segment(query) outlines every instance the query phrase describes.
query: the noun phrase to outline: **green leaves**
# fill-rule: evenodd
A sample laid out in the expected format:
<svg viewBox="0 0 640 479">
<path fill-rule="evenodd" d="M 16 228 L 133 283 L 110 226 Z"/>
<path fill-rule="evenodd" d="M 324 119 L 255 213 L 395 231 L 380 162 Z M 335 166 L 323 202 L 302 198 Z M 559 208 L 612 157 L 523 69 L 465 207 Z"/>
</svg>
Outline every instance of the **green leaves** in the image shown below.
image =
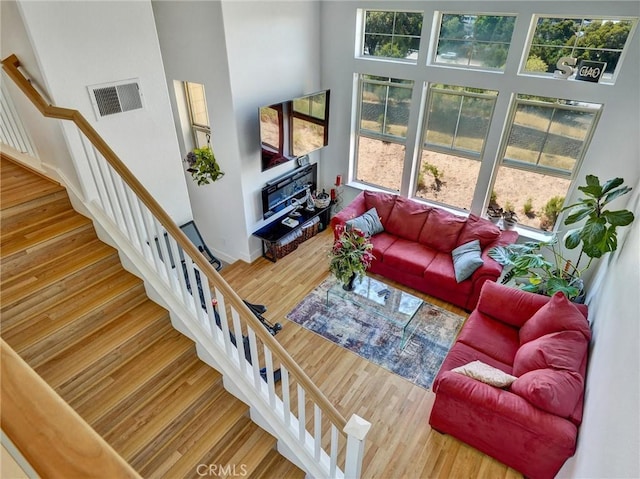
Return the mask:
<svg viewBox="0 0 640 479">
<path fill-rule="evenodd" d="M 633 212 L 626 210 L 609 211 L 603 209 L 607 204 L 619 197 L 631 191 L 631 187 L 623 186 L 624 179 L 618 177 L 608 180 L 601 185 L 598 177 L 593 175 L 586 175 L 586 186 L 581 186 L 577 188 L 587 196 L 576 203 L 565 208 L 571 212 L 564 221 L 567 226 L 586 220 L 583 226 L 571 230 L 566 233 L 564 239 L 564 245 L 569 249 L 574 249 L 582 244 L 582 253 L 591 258 L 598 258 L 607 253 L 617 250 L 617 226 L 628 226 L 634 219 Z"/>
</svg>

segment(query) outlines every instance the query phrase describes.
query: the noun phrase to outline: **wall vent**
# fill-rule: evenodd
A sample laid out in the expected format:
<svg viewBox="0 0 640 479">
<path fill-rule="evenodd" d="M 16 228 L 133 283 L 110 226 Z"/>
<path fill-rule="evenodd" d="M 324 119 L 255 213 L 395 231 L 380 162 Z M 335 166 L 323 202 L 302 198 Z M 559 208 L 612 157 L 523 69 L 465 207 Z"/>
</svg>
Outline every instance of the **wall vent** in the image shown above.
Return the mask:
<svg viewBox="0 0 640 479">
<path fill-rule="evenodd" d="M 110 83 L 106 84 L 94 85 L 88 87 L 96 116 L 99 119 L 106 116 L 143 108 L 142 96 L 138 79 L 133 79 Z"/>
</svg>

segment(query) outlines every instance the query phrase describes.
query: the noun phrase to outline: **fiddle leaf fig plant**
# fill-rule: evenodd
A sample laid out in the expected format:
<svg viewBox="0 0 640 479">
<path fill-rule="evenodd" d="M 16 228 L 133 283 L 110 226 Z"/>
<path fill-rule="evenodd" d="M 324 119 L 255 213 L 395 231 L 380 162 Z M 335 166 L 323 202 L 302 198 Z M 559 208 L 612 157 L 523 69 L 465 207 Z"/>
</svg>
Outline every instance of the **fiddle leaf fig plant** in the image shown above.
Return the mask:
<svg viewBox="0 0 640 479">
<path fill-rule="evenodd" d="M 603 208 L 609 203 L 617 198 L 630 192 L 632 188 L 623 185 L 624 181 L 622 178 L 614 178 L 606 181 L 601 185 L 598 177 L 593 175 L 586 175 L 586 186 L 581 186 L 577 188 L 586 195 L 577 202 L 562 209 L 570 211 L 564 222 L 567 225 L 572 225 L 586 219 L 583 225 L 569 230 L 564 237 L 564 243 L 567 249 L 574 249 L 581 245 L 581 250 L 576 265 L 576 269 L 585 254 L 589 259 L 587 269 L 594 258 L 598 258 L 617 249 L 617 227 L 627 226 L 635 220 L 632 211 L 622 210 L 611 211 Z"/>
<path fill-rule="evenodd" d="M 574 300 L 584 292 L 581 276 L 591 265 L 592 260 L 617 249 L 617 227 L 627 226 L 634 221 L 633 212 L 626 210 L 607 211 L 604 207 L 613 200 L 631 191 L 631 187 L 623 186 L 623 178 L 614 178 L 601 184 L 598 177 L 588 174 L 586 178 L 587 185 L 577 188 L 586 195 L 577 202 L 562 209 L 570 212 L 564 221 L 564 225 L 574 225 L 582 220 L 586 220 L 582 226 L 571 229 L 564 235 L 563 242 L 565 249 L 573 249 L 582 246 L 576 263 L 567 259 L 555 234 L 550 240 L 539 242 L 530 242 L 493 247 L 488 251 L 489 256 L 508 269 L 502 279 L 503 285 L 516 278 L 524 278 L 525 282 L 520 285 L 521 289 L 551 296 L 557 291 L 561 291 L 570 299 Z M 579 266 L 584 256 L 590 258 L 585 266 Z"/>
<path fill-rule="evenodd" d="M 220 168 L 217 162 L 214 154 L 212 150 L 209 146 L 202 148 L 196 148 L 192 151 L 188 153 L 185 159 L 189 166 L 187 170 L 192 176 L 199 186 L 213 182 L 221 178 L 225 174 Z"/>
</svg>

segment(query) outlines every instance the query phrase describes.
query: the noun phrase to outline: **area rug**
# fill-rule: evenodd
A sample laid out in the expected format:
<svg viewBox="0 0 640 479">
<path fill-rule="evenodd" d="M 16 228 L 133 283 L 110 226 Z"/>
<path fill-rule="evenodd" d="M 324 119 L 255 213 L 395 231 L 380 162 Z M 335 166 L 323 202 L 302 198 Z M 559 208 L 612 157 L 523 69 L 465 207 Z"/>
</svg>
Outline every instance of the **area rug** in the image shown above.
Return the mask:
<svg viewBox="0 0 640 479">
<path fill-rule="evenodd" d="M 327 290 L 337 283 L 332 275 L 311 292 L 291 311 L 286 315 L 288 319 L 306 328 L 380 366 L 426 389 L 430 387 L 445 357 L 452 345 L 465 319 L 457 315 L 425 301 L 412 321 L 420 321 L 404 349 L 400 349 L 402 330 L 379 315 L 349 301 L 331 296 L 329 307 L 326 302 Z"/>
</svg>

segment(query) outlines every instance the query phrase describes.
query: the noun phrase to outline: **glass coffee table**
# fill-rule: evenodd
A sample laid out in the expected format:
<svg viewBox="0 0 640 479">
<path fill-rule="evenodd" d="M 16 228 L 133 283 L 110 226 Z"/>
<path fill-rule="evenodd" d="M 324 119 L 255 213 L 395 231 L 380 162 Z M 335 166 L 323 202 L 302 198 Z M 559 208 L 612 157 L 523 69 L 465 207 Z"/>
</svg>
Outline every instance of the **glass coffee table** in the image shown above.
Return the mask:
<svg viewBox="0 0 640 479">
<path fill-rule="evenodd" d="M 353 303 L 365 309 L 382 317 L 389 322 L 402 329 L 402 336 L 400 349 L 404 349 L 409 339 L 417 326 L 418 321 L 413 321 L 416 314 L 425 302 L 421 299 L 370 277 L 365 276 L 360 279 L 356 279 L 354 283 L 354 290 L 350 291 L 344 290 L 341 283 L 334 284 L 327 292 L 326 305 L 330 307 L 330 298 L 339 298 Z"/>
</svg>

